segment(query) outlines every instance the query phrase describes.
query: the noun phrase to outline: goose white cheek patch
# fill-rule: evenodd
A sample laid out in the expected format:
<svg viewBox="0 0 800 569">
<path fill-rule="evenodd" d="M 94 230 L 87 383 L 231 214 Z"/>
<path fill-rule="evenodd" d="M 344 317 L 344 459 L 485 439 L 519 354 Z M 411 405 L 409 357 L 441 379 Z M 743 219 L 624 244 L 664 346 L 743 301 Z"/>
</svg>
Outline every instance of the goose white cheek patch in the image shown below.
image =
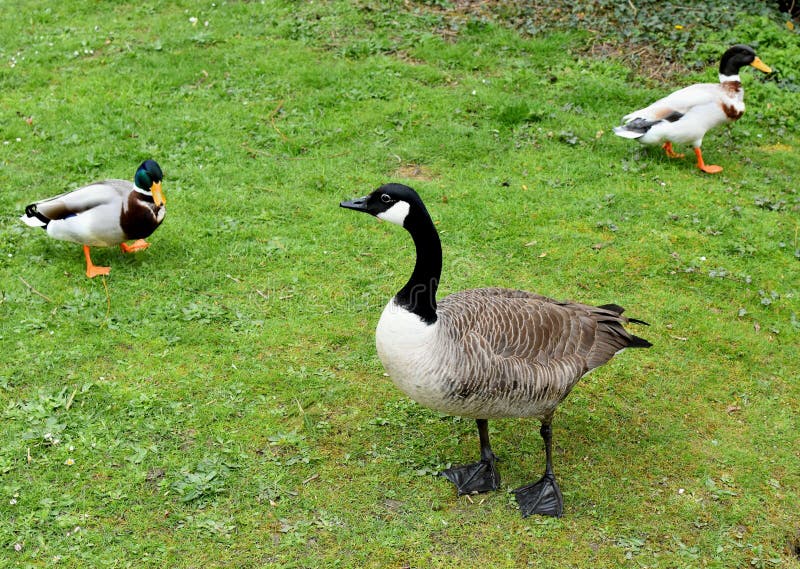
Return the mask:
<svg viewBox="0 0 800 569">
<path fill-rule="evenodd" d="M 398 201 L 398 202 L 385 211 L 377 214 L 376 217 L 382 220 L 397 224 L 403 227 L 404 221 L 408 214 L 410 209 L 410 203 L 403 201 Z"/>
</svg>

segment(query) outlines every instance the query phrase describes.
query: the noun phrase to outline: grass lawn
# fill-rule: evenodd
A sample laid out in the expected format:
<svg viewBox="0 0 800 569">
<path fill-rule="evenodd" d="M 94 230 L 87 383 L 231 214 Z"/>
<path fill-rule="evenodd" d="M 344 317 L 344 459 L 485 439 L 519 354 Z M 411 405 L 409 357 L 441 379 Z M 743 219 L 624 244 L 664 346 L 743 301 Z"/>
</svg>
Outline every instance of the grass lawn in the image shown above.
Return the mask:
<svg viewBox="0 0 800 569">
<path fill-rule="evenodd" d="M 619 57 L 594 57 L 592 32 L 566 26 L 530 36 L 485 14 L 465 14 L 428 4 L 382 0 L 140 3 L 15 0 L 0 3 L 0 567 L 438 567 L 800 567 L 800 284 L 798 38 L 776 15 L 747 15 L 699 44 L 685 72 L 648 80 Z M 440 229 L 445 257 L 441 293 L 494 284 L 597 304 L 615 302 L 652 326 L 634 329 L 655 347 L 627 352 L 580 382 L 554 417 L 555 465 L 566 503 L 563 519 L 521 518 L 509 490 L 540 477 L 544 458 L 536 421 L 503 420 L 489 423 L 504 483 L 496 494 L 459 498 L 437 471 L 478 457 L 474 421 L 439 415 L 406 399 L 385 376 L 374 347 L 374 329 L 384 304 L 405 283 L 414 261 L 412 240 L 400 229 L 338 208 L 339 200 L 360 196 L 391 180 L 417 188 Z M 86 279 L 80 245 L 52 240 L 17 221 L 26 204 L 103 178 L 132 178 L 138 163 L 151 156 L 162 166 L 168 215 L 145 252 L 123 256 L 118 249 L 93 249 L 93 261 L 113 267 L 108 278 Z M 777 81 L 749 68 L 741 71 L 749 110 L 736 125 L 708 133 L 703 156 L 725 171 L 704 176 L 689 157 L 675 161 L 610 133 L 621 116 L 691 82 L 717 80 L 716 57 L 735 41 L 755 43 L 761 59 L 778 70 Z"/>
</svg>

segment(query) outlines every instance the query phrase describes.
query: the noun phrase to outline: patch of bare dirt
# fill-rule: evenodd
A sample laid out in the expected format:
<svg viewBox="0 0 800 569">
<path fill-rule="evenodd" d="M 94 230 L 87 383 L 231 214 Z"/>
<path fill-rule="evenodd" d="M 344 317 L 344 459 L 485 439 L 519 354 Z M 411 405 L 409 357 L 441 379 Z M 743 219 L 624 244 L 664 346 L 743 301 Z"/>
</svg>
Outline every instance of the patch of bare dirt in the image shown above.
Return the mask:
<svg viewBox="0 0 800 569">
<path fill-rule="evenodd" d="M 428 181 L 433 180 L 436 176 L 427 166 L 411 163 L 406 164 L 402 165 L 393 172 L 393 177 L 415 180 Z"/>
<path fill-rule="evenodd" d="M 598 41 L 591 43 L 582 53 L 593 58 L 607 59 L 612 58 L 620 61 L 633 70 L 635 74 L 651 81 L 667 81 L 681 74 L 687 73 L 688 69 L 684 63 L 677 61 L 671 61 L 663 56 L 663 52 L 649 45 L 635 44 L 628 45 L 624 43 Z"/>
</svg>

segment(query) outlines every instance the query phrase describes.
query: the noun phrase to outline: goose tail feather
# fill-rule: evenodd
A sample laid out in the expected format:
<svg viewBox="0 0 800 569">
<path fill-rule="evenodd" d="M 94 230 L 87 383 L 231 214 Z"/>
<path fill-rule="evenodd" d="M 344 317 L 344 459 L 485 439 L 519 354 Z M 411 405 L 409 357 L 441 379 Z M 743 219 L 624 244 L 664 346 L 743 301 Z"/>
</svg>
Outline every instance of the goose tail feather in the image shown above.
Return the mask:
<svg viewBox="0 0 800 569">
<path fill-rule="evenodd" d="M 652 343 L 647 340 L 637 336 L 631 334 L 631 339 L 628 347 L 635 348 L 648 348 L 652 346 Z"/>
<path fill-rule="evenodd" d="M 645 339 L 628 333 L 625 329 L 620 326 L 618 321 L 604 321 L 607 326 L 606 330 L 615 334 L 625 341 L 625 347 L 638 348 L 648 348 L 652 346 L 652 343 Z M 628 318 L 621 316 L 626 309 L 616 304 L 611 303 L 598 306 L 597 308 L 613 313 L 620 317 L 623 322 L 628 323 L 632 323 L 649 326 L 649 323 L 635 318 Z"/>
</svg>

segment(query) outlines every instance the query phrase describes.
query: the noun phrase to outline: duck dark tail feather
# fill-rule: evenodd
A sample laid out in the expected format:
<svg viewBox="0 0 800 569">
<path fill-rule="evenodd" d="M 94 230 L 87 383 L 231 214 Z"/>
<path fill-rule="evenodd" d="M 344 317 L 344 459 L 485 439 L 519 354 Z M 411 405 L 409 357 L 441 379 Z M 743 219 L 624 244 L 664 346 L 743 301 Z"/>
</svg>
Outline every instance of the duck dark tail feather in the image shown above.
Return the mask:
<svg viewBox="0 0 800 569">
<path fill-rule="evenodd" d="M 624 125 L 624 128 L 629 131 L 643 134 L 649 131 L 651 127 L 661 121 L 659 120 L 649 120 L 642 118 L 636 118 Z"/>
<path fill-rule="evenodd" d="M 30 204 L 25 207 L 25 212 L 28 217 L 35 217 L 44 224 L 45 229 L 51 220 L 39 212 L 36 204 Z"/>
</svg>

